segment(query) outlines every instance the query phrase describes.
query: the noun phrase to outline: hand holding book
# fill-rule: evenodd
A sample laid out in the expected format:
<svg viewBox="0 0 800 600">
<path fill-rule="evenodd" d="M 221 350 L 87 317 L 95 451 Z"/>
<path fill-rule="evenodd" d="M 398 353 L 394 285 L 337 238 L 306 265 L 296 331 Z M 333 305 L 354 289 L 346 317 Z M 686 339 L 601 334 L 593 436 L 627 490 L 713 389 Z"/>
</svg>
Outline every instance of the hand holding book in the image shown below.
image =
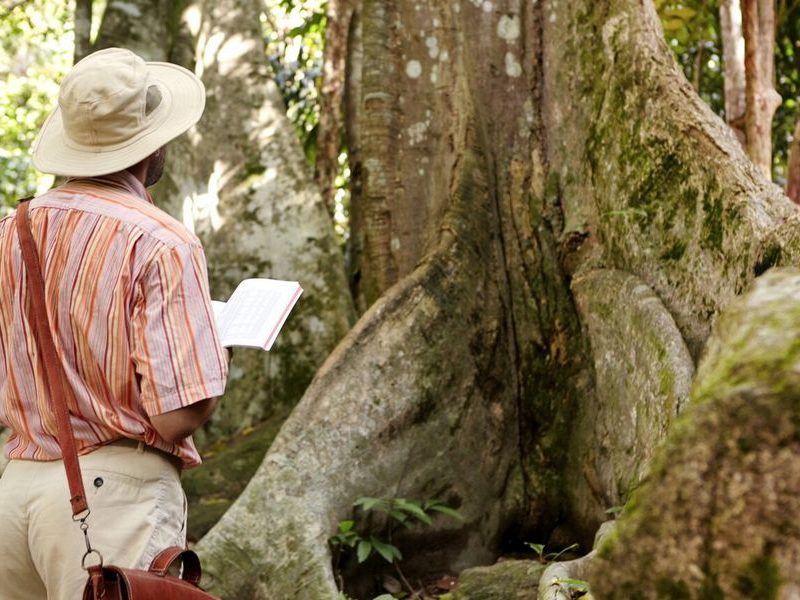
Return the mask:
<svg viewBox="0 0 800 600">
<path fill-rule="evenodd" d="M 227 302 L 212 301 L 216 320 L 222 345 L 226 347 L 239 346 L 260 348 L 269 351 L 286 319 L 303 291 L 298 282 L 283 281 L 270 279 L 246 279 L 240 283 Z"/>
</svg>

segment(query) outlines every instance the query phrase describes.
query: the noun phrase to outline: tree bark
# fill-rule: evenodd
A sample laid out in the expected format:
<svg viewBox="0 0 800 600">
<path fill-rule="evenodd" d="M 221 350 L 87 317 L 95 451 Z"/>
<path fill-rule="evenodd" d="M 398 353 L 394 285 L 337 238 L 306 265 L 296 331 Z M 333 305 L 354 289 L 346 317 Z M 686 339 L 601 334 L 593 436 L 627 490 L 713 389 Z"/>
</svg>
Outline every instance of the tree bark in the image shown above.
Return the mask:
<svg viewBox="0 0 800 600">
<path fill-rule="evenodd" d="M 178 5 L 184 5 L 186 1 L 172 2 L 165 0 L 109 0 L 105 9 L 94 46 L 95 50 L 116 46 L 121 46 L 131 50 L 149 61 L 168 61 L 173 36 L 171 26 L 175 21 L 173 9 L 177 9 Z"/>
<path fill-rule="evenodd" d="M 743 14 L 743 30 L 745 41 L 745 67 L 746 79 L 745 83 L 746 111 L 745 120 L 746 146 L 748 154 L 765 177 L 772 179 L 772 119 L 781 99 L 774 87 L 774 0 L 742 0 Z"/>
<path fill-rule="evenodd" d="M 723 0 L 720 4 L 720 18 L 723 53 L 724 79 L 725 113 L 727 123 L 731 126 L 738 140 L 745 146 L 744 119 L 746 106 L 745 99 L 745 48 L 742 25 L 741 0 Z"/>
<path fill-rule="evenodd" d="M 321 191 L 322 197 L 330 215 L 333 216 L 335 208 L 335 179 L 338 172 L 338 160 L 343 134 L 343 105 L 348 43 L 353 13 L 356 9 L 354 0 L 329 0 L 326 14 L 327 20 L 320 101 L 315 174 L 315 179 Z"/>
<path fill-rule="evenodd" d="M 800 204 L 800 120 L 798 120 L 795 126 L 792 142 L 789 148 L 787 170 L 787 181 L 785 191 L 786 195 L 796 204 Z"/>
<path fill-rule="evenodd" d="M 91 52 L 92 3 L 92 0 L 75 0 L 74 19 L 74 25 L 75 45 L 73 63 L 76 63 Z"/>
<path fill-rule="evenodd" d="M 669 597 L 744 600 L 755 598 L 794 598 L 800 590 L 800 574 L 797 569 L 800 535 L 794 521 L 800 510 L 800 470 L 798 428 L 800 413 L 796 399 L 799 392 L 797 336 L 800 332 L 800 270 L 775 269 L 758 279 L 750 291 L 730 305 L 717 320 L 692 392 L 692 403 L 655 461 L 652 475 L 623 513 L 618 536 L 601 547 L 591 580 L 593 593 L 598 600 Z"/>
</svg>

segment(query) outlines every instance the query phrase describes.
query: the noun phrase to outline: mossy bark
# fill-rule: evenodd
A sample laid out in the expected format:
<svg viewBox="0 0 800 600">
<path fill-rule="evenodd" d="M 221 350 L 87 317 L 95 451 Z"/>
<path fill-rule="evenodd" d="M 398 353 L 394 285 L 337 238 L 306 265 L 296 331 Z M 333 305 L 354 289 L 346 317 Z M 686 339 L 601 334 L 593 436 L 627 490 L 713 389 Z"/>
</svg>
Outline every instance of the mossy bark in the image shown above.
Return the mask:
<svg viewBox="0 0 800 600">
<path fill-rule="evenodd" d="M 566 0 L 546 3 L 544 61 L 547 86 L 544 103 L 550 165 L 559 178 L 568 236 L 582 236 L 585 254 L 594 256 L 599 263 L 638 275 L 656 292 L 674 318 L 696 360 L 709 333 L 712 317 L 751 281 L 768 233 L 796 211 L 778 188 L 759 176 L 726 125 L 701 101 L 677 67 L 663 39 L 660 22 L 651 2 Z"/>
<path fill-rule="evenodd" d="M 590 342 L 596 385 L 595 394 L 579 405 L 574 416 L 568 467 L 565 474 L 572 519 L 593 529 L 608 517 L 607 509 L 623 505 L 645 476 L 655 448 L 663 441 L 671 424 L 687 402 L 694 369 L 694 363 L 672 317 L 652 290 L 637 277 L 620 271 L 601 269 L 582 273 L 573 279 L 572 288 L 586 334 Z"/>
<path fill-rule="evenodd" d="M 800 591 L 797 558 L 800 548 L 800 530 L 796 524 L 800 509 L 800 414 L 797 399 L 800 394 L 800 270 L 779 268 L 761 277 L 750 292 L 731 304 L 716 324 L 692 392 L 691 404 L 677 423 L 664 450 L 657 457 L 649 480 L 635 495 L 622 518 L 617 536 L 602 547 L 592 586 L 596 599 L 685 598 L 773 599 L 794 597 Z"/>
</svg>

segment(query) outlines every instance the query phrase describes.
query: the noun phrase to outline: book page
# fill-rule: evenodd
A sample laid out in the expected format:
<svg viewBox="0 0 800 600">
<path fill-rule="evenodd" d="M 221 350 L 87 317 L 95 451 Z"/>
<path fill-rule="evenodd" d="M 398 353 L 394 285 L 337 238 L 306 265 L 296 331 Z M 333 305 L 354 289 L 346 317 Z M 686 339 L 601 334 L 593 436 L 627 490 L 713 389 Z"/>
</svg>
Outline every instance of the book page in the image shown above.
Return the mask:
<svg viewBox="0 0 800 600">
<path fill-rule="evenodd" d="M 292 308 L 303 291 L 298 283 L 268 279 L 247 279 L 239 285 L 221 311 L 218 323 L 221 340 L 224 346 L 245 346 L 258 347 L 269 350 Z"/>
<path fill-rule="evenodd" d="M 211 303 L 215 320 L 219 330 L 221 327 L 221 323 L 223 318 L 223 314 L 226 304 L 225 302 L 213 300 L 212 299 Z"/>
</svg>

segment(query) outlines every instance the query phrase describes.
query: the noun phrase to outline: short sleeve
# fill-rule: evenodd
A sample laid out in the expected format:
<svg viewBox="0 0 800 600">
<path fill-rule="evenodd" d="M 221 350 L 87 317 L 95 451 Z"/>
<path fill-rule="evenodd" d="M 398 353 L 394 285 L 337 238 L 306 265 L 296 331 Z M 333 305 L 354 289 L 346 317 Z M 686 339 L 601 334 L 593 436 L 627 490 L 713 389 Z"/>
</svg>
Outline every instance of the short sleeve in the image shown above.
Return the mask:
<svg viewBox="0 0 800 600">
<path fill-rule="evenodd" d="M 228 366 L 215 324 L 210 299 L 205 257 L 201 245 L 188 243 L 171 248 L 164 248 L 148 265 L 141 277 L 135 293 L 131 333 L 132 360 L 139 379 L 141 399 L 145 411 L 150 417 L 187 406 L 204 399 L 220 396 L 224 392 Z"/>
</svg>

